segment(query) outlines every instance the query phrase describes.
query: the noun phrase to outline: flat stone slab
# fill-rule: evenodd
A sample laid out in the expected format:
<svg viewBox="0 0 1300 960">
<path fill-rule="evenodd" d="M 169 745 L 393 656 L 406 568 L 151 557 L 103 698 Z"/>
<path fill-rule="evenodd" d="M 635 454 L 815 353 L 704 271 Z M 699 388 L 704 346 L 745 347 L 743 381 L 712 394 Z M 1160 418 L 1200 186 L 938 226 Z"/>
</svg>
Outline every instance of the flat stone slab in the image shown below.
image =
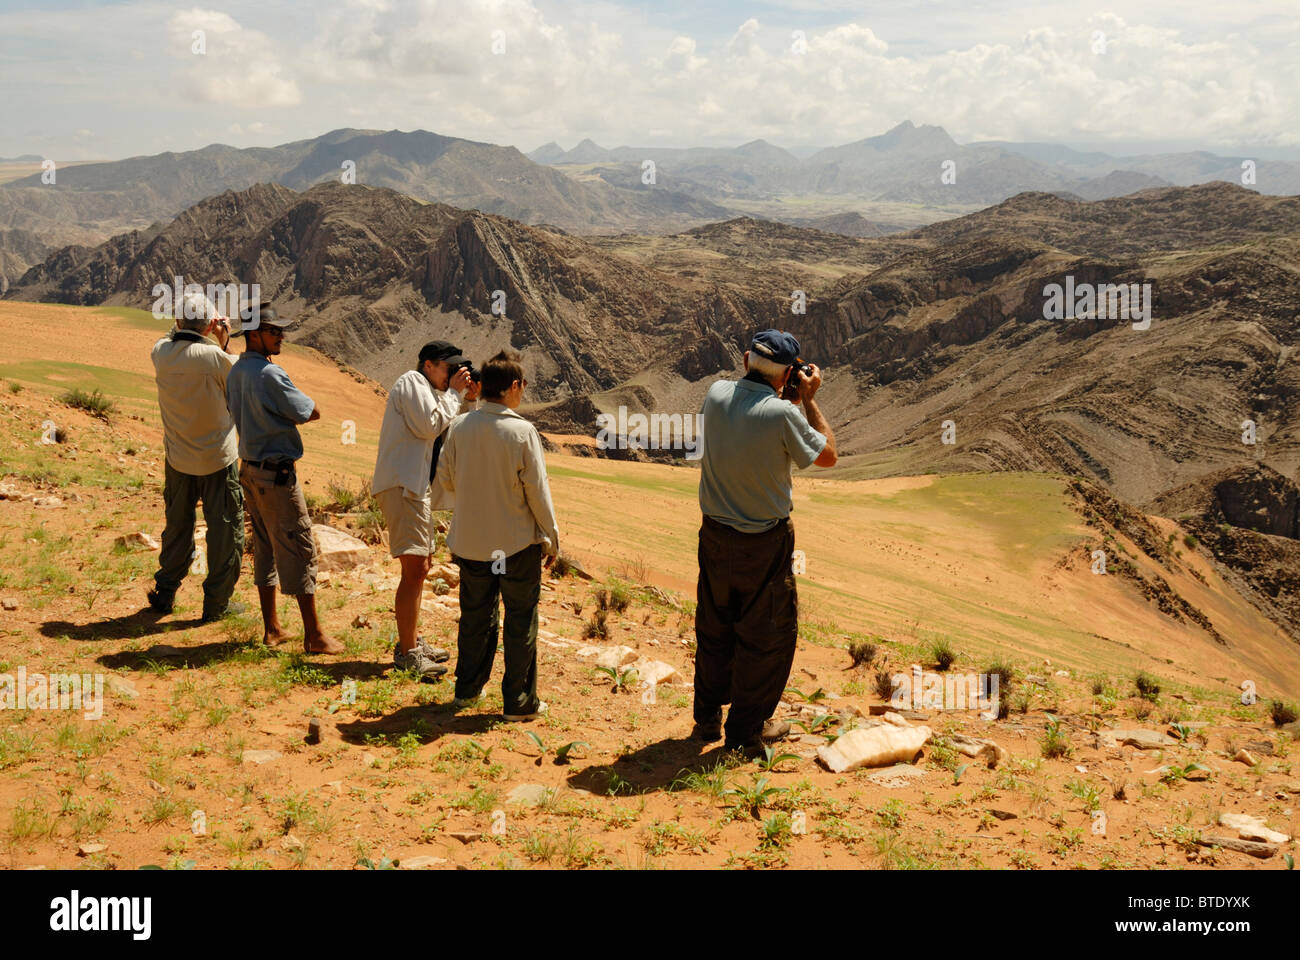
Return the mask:
<svg viewBox="0 0 1300 960">
<path fill-rule="evenodd" d="M 519 804 L 532 807 L 540 804 L 551 797 L 554 793 L 553 789 L 541 784 L 527 783 L 519 785 L 512 789 L 506 797 L 506 802 L 512 804 Z"/>
<path fill-rule="evenodd" d="M 924 770 L 911 764 L 897 764 L 890 767 L 875 771 L 866 777 L 867 781 L 875 785 L 889 789 L 901 788 L 909 786 L 923 779 L 926 775 Z"/>
<path fill-rule="evenodd" d="M 1103 746 L 1129 745 L 1144 750 L 1166 749 L 1178 746 L 1178 741 L 1159 731 L 1139 728 L 1103 730 L 1098 732 L 1099 740 Z"/>
<path fill-rule="evenodd" d="M 241 755 L 241 762 L 261 765 L 279 758 L 283 755 L 280 752 L 272 750 L 244 750 Z"/>
</svg>

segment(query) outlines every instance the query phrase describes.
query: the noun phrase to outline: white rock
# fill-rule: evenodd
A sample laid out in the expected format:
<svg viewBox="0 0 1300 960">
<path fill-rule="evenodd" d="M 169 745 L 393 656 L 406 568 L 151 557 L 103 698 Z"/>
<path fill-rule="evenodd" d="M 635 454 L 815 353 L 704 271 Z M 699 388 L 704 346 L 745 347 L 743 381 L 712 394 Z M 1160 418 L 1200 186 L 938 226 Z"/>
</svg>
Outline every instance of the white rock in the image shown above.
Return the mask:
<svg viewBox="0 0 1300 960">
<path fill-rule="evenodd" d="M 322 524 L 313 524 L 312 529 L 317 545 L 317 566 L 319 570 L 336 571 L 352 570 L 368 560 L 370 555 L 368 546 L 362 541 L 346 533 Z"/>
<path fill-rule="evenodd" d="M 1245 840 L 1253 840 L 1272 843 L 1286 843 L 1290 839 L 1289 835 L 1273 830 L 1267 826 L 1263 818 L 1245 814 L 1221 813 L 1219 820 L 1220 825 L 1236 830 L 1239 838 Z"/>
<path fill-rule="evenodd" d="M 156 539 L 148 533 L 138 532 L 117 537 L 115 543 L 120 546 L 153 551 L 160 551 L 160 545 Z"/>
<path fill-rule="evenodd" d="M 635 667 L 640 685 L 645 686 L 651 686 L 666 682 L 672 682 L 681 679 L 677 669 L 664 661 L 642 658 L 635 661 Z"/>
<path fill-rule="evenodd" d="M 594 658 L 594 666 L 615 668 L 634 663 L 638 658 L 637 653 L 631 648 L 624 645 L 618 645 L 611 647 L 587 646 L 576 651 L 576 656 L 582 659 Z"/>
<path fill-rule="evenodd" d="M 138 691 L 129 679 L 113 674 L 108 674 L 105 681 L 108 689 L 114 695 L 128 699 L 135 699 L 138 695 Z"/>
<path fill-rule="evenodd" d="M 902 728 L 912 727 L 911 723 L 899 714 L 895 712 L 888 712 L 883 714 L 881 719 L 887 724 Z"/>
<path fill-rule="evenodd" d="M 917 781 L 925 777 L 925 770 L 910 764 L 898 764 L 869 774 L 866 779 L 872 784 L 890 789 L 901 788 L 913 785 Z"/>
<path fill-rule="evenodd" d="M 425 869 L 445 864 L 449 861 L 444 858 L 423 855 L 414 857 L 402 859 L 399 864 L 399 868 L 405 870 Z"/>
<path fill-rule="evenodd" d="M 818 749 L 817 756 L 831 772 L 839 773 L 863 767 L 871 767 L 912 762 L 931 735 L 930 727 L 923 726 L 911 726 L 904 728 L 882 725 L 878 727 L 853 730 L 839 737 L 833 744 Z"/>
<path fill-rule="evenodd" d="M 283 755 L 277 751 L 271 750 L 244 750 L 241 756 L 242 762 L 260 765 L 278 758 Z"/>
<path fill-rule="evenodd" d="M 537 806 L 553 795 L 554 791 L 542 784 L 526 783 L 517 786 L 510 791 L 506 798 L 507 803 L 529 806 Z"/>
<path fill-rule="evenodd" d="M 428 578 L 430 582 L 434 579 L 439 578 L 443 579 L 450 587 L 457 587 L 459 583 L 459 568 L 453 564 L 443 563 L 430 571 Z"/>
</svg>

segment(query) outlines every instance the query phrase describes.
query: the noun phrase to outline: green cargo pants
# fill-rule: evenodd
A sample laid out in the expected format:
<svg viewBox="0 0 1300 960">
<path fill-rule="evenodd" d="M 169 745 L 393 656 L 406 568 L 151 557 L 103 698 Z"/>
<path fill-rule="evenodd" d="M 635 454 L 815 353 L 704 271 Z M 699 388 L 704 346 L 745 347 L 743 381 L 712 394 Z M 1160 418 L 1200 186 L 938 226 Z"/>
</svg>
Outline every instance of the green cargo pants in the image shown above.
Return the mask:
<svg viewBox="0 0 1300 960">
<path fill-rule="evenodd" d="M 197 501 L 202 501 L 204 518 L 207 524 L 206 553 L 207 576 L 204 582 L 203 616 L 217 616 L 225 611 L 240 574 L 244 537 L 243 495 L 238 476 L 238 462 L 234 461 L 227 467 L 206 476 L 184 474 L 165 464 L 164 496 L 166 519 L 162 540 L 158 571 L 154 577 L 160 600 L 170 603 L 196 558 L 194 536 Z"/>
</svg>

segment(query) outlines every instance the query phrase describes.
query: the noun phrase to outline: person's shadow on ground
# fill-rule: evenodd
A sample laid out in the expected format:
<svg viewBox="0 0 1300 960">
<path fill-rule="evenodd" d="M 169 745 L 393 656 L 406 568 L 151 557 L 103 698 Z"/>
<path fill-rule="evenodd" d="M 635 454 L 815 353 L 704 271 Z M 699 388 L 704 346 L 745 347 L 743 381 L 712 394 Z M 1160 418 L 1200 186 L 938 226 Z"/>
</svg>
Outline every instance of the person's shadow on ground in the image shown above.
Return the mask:
<svg viewBox="0 0 1300 960">
<path fill-rule="evenodd" d="M 670 738 L 646 745 L 607 764 L 588 766 L 571 774 L 567 779 L 569 786 L 604 795 L 641 794 L 657 791 L 681 789 L 692 775 L 707 776 L 725 762 L 727 755 L 720 743 L 712 745 L 688 738 Z"/>
<path fill-rule="evenodd" d="M 373 718 L 356 718 L 335 725 L 343 741 L 356 744 L 368 744 L 413 733 L 420 744 L 428 744 L 448 735 L 481 735 L 497 727 L 501 721 L 500 715 L 458 711 L 452 704 L 411 705 Z"/>
<path fill-rule="evenodd" d="M 55 639 L 66 637 L 80 641 L 137 639 L 143 636 L 190 629 L 200 626 L 202 621 L 198 618 L 187 620 L 169 620 L 163 622 L 164 615 L 147 607 L 137 612 L 123 617 L 113 617 L 82 624 L 64 620 L 51 620 L 40 625 L 39 630 L 42 636 Z"/>
</svg>

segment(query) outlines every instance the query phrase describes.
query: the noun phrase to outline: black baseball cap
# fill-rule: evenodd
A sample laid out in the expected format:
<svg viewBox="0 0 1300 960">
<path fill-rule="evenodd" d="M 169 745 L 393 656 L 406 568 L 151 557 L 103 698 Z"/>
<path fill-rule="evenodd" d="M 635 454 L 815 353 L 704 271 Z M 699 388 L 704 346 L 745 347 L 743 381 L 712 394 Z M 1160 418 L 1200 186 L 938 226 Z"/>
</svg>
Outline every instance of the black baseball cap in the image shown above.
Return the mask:
<svg viewBox="0 0 1300 960">
<path fill-rule="evenodd" d="M 462 355 L 459 348 L 447 341 L 432 341 L 424 345 L 421 349 L 418 356 L 418 364 L 422 365 L 426 360 L 444 361 L 453 366 L 463 362 L 469 362 L 467 358 Z"/>
<path fill-rule="evenodd" d="M 799 357 L 800 347 L 799 341 L 792 334 L 774 329 L 769 329 L 760 332 L 753 337 L 750 350 L 782 366 L 793 365 Z"/>
</svg>

